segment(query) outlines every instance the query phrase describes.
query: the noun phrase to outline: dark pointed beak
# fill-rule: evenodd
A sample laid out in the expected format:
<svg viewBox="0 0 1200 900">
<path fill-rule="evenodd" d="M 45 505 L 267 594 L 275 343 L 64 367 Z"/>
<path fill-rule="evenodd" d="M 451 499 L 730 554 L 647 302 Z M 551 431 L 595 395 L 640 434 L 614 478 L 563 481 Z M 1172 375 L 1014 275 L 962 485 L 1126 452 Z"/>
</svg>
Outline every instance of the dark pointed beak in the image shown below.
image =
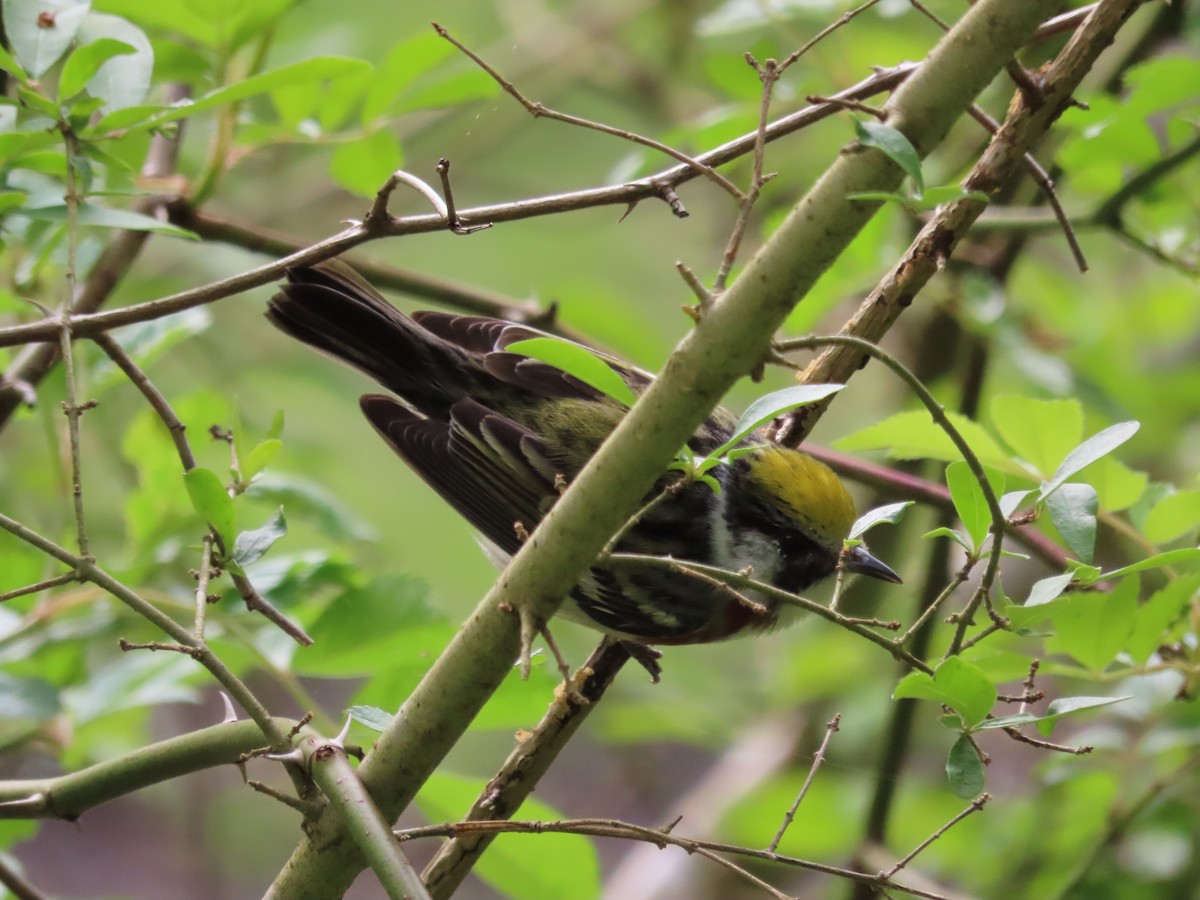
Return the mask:
<svg viewBox="0 0 1200 900">
<path fill-rule="evenodd" d="M 899 584 L 903 581 L 891 568 L 868 552 L 864 546 L 860 544 L 850 550 L 846 557 L 845 567 L 846 571 L 871 577 L 887 582 Z"/>
</svg>

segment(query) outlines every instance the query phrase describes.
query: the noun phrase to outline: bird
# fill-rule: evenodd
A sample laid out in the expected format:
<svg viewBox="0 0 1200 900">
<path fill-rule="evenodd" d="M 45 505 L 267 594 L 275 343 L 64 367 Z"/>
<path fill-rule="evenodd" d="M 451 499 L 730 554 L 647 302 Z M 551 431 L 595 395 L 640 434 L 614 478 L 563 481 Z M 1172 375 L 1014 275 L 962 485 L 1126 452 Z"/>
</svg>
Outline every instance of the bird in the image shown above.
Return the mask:
<svg viewBox="0 0 1200 900">
<path fill-rule="evenodd" d="M 334 260 L 287 269 L 286 279 L 268 303 L 266 318 L 284 333 L 365 373 L 390 394 L 368 393 L 359 398 L 364 417 L 396 454 L 480 533 L 487 554 L 500 566 L 510 559 L 628 409 L 621 401 L 549 363 L 506 349 L 520 341 L 548 336 L 535 328 L 497 318 L 439 312 L 402 313 L 347 264 Z M 738 571 L 789 593 L 804 591 L 838 569 L 898 584 L 901 578 L 860 543 L 843 553 L 844 542 L 856 516 L 854 502 L 835 472 L 810 455 L 752 434 L 741 443 L 736 459 L 712 471 L 716 486 L 665 472 L 646 501 L 666 490 L 620 537 L 611 556 L 594 561 L 565 601 L 560 616 L 588 625 L 615 639 L 649 647 L 704 643 L 775 628 L 787 618 L 778 596 L 752 589 L 741 592 L 675 568 L 618 560 L 619 554 L 651 555 Z M 731 439 L 735 417 L 718 407 L 686 442 L 693 455 L 708 454 Z M 636 395 L 647 388 L 652 376 L 617 359 L 597 354 Z"/>
</svg>

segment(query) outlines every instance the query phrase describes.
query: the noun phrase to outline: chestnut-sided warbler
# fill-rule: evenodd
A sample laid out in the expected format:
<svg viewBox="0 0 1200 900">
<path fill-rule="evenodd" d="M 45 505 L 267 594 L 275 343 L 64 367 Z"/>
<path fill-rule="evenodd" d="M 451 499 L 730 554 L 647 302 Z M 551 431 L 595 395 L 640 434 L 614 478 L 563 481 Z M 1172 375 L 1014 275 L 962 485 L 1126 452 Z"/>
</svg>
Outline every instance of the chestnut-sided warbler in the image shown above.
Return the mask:
<svg viewBox="0 0 1200 900">
<path fill-rule="evenodd" d="M 397 397 L 368 393 L 359 401 L 367 419 L 400 457 L 481 533 L 498 563 L 510 558 L 627 410 L 622 403 L 550 364 L 506 349 L 515 342 L 546 335 L 530 327 L 492 318 L 433 312 L 404 315 L 343 263 L 291 269 L 281 290 L 270 302 L 267 317 L 284 332 L 364 372 Z M 801 591 L 833 573 L 856 512 L 851 498 L 833 471 L 809 455 L 750 436 L 745 445 L 761 445 L 712 471 L 720 490 L 694 480 L 649 507 L 621 537 L 615 552 L 656 555 L 752 573 L 753 578 L 790 592 Z M 782 605 L 769 595 L 753 595 L 749 604 L 727 588 L 674 569 L 603 560 L 595 562 L 564 604 L 563 615 L 623 639 L 649 644 L 686 644 L 719 640 L 745 630 L 766 630 L 778 624 Z M 734 419 L 717 409 L 687 443 L 693 455 L 705 455 L 728 441 Z M 845 555 L 846 570 L 897 583 L 897 574 L 858 545 Z M 648 385 L 651 376 L 616 360 L 604 358 L 636 395 Z M 656 493 L 680 476 L 670 472 L 660 479 Z"/>
</svg>

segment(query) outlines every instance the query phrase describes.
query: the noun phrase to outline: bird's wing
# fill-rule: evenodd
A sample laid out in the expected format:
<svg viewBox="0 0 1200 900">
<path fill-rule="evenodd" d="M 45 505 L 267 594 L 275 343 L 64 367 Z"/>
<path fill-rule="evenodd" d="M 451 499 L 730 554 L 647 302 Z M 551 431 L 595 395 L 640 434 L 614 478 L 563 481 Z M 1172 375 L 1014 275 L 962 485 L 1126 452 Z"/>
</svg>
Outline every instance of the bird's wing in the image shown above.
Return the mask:
<svg viewBox="0 0 1200 900">
<path fill-rule="evenodd" d="M 365 415 L 383 438 L 421 477 L 476 528 L 503 551 L 514 555 L 521 546 L 517 523 L 530 533 L 557 498 L 554 465 L 549 461 L 544 444 L 532 431 L 472 400 L 465 399 L 453 404 L 449 423 L 421 417 L 388 396 L 366 395 L 360 401 Z"/>
<path fill-rule="evenodd" d="M 528 339 L 553 337 L 534 328 L 488 317 L 455 315 L 449 313 L 422 311 L 413 314 L 413 319 L 429 332 L 479 358 L 484 369 L 498 380 L 540 397 L 557 399 L 566 398 L 596 401 L 604 400 L 604 395 L 596 389 L 552 365 L 519 353 L 505 352 L 510 345 Z M 586 346 L 587 351 L 610 365 L 626 382 L 635 393 L 640 393 L 651 381 L 650 375 Z"/>
</svg>

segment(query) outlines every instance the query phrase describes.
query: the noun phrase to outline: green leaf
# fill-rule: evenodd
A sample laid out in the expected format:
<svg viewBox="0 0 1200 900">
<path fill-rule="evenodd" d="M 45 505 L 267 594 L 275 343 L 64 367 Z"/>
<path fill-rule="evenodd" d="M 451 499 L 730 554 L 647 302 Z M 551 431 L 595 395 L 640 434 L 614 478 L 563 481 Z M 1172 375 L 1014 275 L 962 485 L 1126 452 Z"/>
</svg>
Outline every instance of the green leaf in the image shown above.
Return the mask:
<svg viewBox="0 0 1200 900">
<path fill-rule="evenodd" d="M 627 406 L 632 406 L 636 398 L 632 391 L 616 370 L 590 351 L 578 344 L 557 338 L 538 337 L 519 341 L 507 345 L 506 350 L 540 360 L 566 373 L 592 387 L 603 394 Z"/>
<path fill-rule="evenodd" d="M 104 63 L 116 56 L 133 54 L 136 50 L 127 43 L 109 38 L 101 38 L 93 42 L 79 47 L 69 55 L 65 63 L 60 77 L 58 97 L 60 102 L 67 100 L 84 89 L 89 80 L 93 77 Z"/>
<path fill-rule="evenodd" d="M 922 535 L 923 538 L 946 537 L 960 545 L 967 553 L 974 553 L 974 548 L 969 540 L 966 536 L 955 530 L 945 527 L 939 527 Z"/>
<path fill-rule="evenodd" d="M 916 501 L 903 501 L 877 507 L 860 516 L 851 528 L 847 539 L 855 539 L 877 525 L 882 523 L 893 524 L 899 523 L 908 507 L 913 506 Z"/>
<path fill-rule="evenodd" d="M 906 136 L 898 130 L 879 122 L 855 120 L 856 137 L 862 145 L 879 149 L 899 166 L 912 179 L 919 194 L 924 192 L 924 184 L 921 169 L 921 160 L 916 150 Z"/>
<path fill-rule="evenodd" d="M 1067 654 L 1092 671 L 1099 672 L 1109 665 L 1125 647 L 1133 630 L 1137 608 L 1138 578 L 1126 578 L 1119 581 L 1110 593 L 1092 592 L 1072 595 L 1056 606 L 1052 619 L 1056 633 L 1045 641 L 1048 650 Z"/>
<path fill-rule="evenodd" d="M 17 93 L 20 102 L 32 109 L 40 112 L 48 118 L 54 121 L 58 120 L 61 112 L 56 104 L 37 90 L 38 85 L 34 84 L 29 87 L 19 87 Z"/>
<path fill-rule="evenodd" d="M 1083 410 L 1078 400 L 1040 400 L 1022 396 L 1008 395 L 997 397 L 991 405 L 992 422 L 1001 437 L 1015 453 L 1029 463 L 1042 479 L 1047 478 L 1081 440 L 1083 435 Z"/>
<path fill-rule="evenodd" d="M 362 123 L 366 125 L 387 114 L 394 100 L 420 77 L 434 71 L 436 67 L 455 52 L 453 45 L 430 30 L 422 32 L 395 45 L 381 65 L 376 76 L 372 81 L 363 106 Z"/>
<path fill-rule="evenodd" d="M 947 465 L 945 477 L 957 513 L 971 539 L 975 552 L 981 547 L 992 525 L 992 517 L 984 493 L 966 461 L 960 460 Z M 1004 477 L 999 473 L 985 469 L 985 474 L 996 498 L 1002 495 L 1004 486 Z"/>
<path fill-rule="evenodd" d="M 977 730 L 991 730 L 1022 726 L 1028 724 L 1035 724 L 1044 737 L 1050 735 L 1057 720 L 1066 716 L 1130 699 L 1127 695 L 1121 697 L 1077 697 L 1056 699 L 1049 704 L 1046 713 L 1042 715 L 1026 713 L 990 719 L 980 724 Z"/>
<path fill-rule="evenodd" d="M 184 473 L 185 484 L 194 509 L 222 538 L 228 547 L 235 535 L 233 502 L 219 476 L 209 468 L 196 468 Z"/>
<path fill-rule="evenodd" d="M 1168 629 L 1177 622 L 1189 604 L 1195 600 L 1200 592 L 1200 575 L 1195 574 L 1179 578 L 1153 594 L 1137 609 L 1134 626 L 1127 645 L 1131 657 L 1138 663 L 1146 663 L 1158 648 L 1169 641 Z"/>
<path fill-rule="evenodd" d="M 1084 563 L 1091 564 L 1096 540 L 1098 497 L 1094 488 L 1087 484 L 1065 483 L 1047 498 L 1046 503 L 1052 522 L 1074 556 Z"/>
<path fill-rule="evenodd" d="M 243 568 L 252 564 L 264 556 L 271 547 L 288 532 L 282 506 L 264 525 L 257 529 L 240 533 L 235 541 L 232 562 Z"/>
<path fill-rule="evenodd" d="M 1069 572 L 1041 579 L 1032 586 L 1025 604 L 1026 607 L 1037 606 L 1048 603 L 1061 595 L 1073 578 L 1073 573 Z"/>
<path fill-rule="evenodd" d="M 946 772 L 949 785 L 956 796 L 966 799 L 972 799 L 981 793 L 986 783 L 983 763 L 974 745 L 966 735 L 961 735 L 949 751 L 946 766 Z"/>
<path fill-rule="evenodd" d="M 278 409 L 272 420 L 272 423 L 266 434 L 266 439 L 277 439 L 281 438 L 285 424 L 285 415 L 283 409 Z"/>
<path fill-rule="evenodd" d="M 66 51 L 89 10 L 91 4 L 85 0 L 4 0 L 2 7 L 5 33 L 16 58 L 33 79 L 40 78 Z"/>
<path fill-rule="evenodd" d="M 1183 490 L 1165 496 L 1148 512 L 1143 529 L 1146 537 L 1155 544 L 1168 543 L 1194 530 L 1200 523 L 1200 490 Z"/>
<path fill-rule="evenodd" d="M 951 462 L 962 459 L 961 453 L 943 429 L 938 426 L 925 410 L 915 410 L 897 414 L 837 441 L 834 446 L 838 449 L 853 452 L 868 450 L 885 450 L 890 457 L 904 459 L 928 458 Z M 949 413 L 948 417 L 984 465 L 1006 473 L 1028 477 L 1028 473 L 1010 457 L 986 431 L 976 423 L 958 414 Z"/>
<path fill-rule="evenodd" d="M 971 728 L 984 719 L 995 703 L 997 694 L 995 687 L 981 669 L 957 656 L 952 656 L 942 661 L 932 677 L 925 672 L 911 672 L 901 680 L 893 693 L 893 699 L 910 698 L 930 699 L 953 708 L 960 714 L 966 728 Z"/>
<path fill-rule="evenodd" d="M 1097 491 L 1100 508 L 1110 512 L 1117 512 L 1128 508 L 1134 504 L 1146 490 L 1150 478 L 1145 472 L 1133 470 L 1113 457 L 1105 457 L 1080 471 L 1079 480 L 1092 485 Z"/>
<path fill-rule="evenodd" d="M 356 140 L 339 144 L 333 152 L 330 163 L 330 172 L 336 182 L 348 191 L 361 197 L 373 197 L 390 175 L 402 166 L 404 158 L 400 142 L 389 128 L 380 128 L 372 133 Z"/>
<path fill-rule="evenodd" d="M 151 217 L 131 211 L 98 206 L 84 202 L 78 209 L 78 221 L 80 225 L 160 233 L 192 240 L 200 240 L 194 233 Z M 68 222 L 68 208 L 64 203 L 33 208 L 23 207 L 19 214 L 35 220 L 62 223 Z"/>
<path fill-rule="evenodd" d="M 246 459 L 242 461 L 242 478 L 247 483 L 257 474 L 272 463 L 282 449 L 282 442 L 275 438 L 268 438 L 256 445 Z"/>
<path fill-rule="evenodd" d="M 1037 717 L 1037 729 L 1045 738 L 1050 736 L 1057 720 L 1066 716 L 1128 700 L 1131 696 L 1105 697 L 1095 697 L 1081 696 L 1054 699 L 1048 706 L 1045 714 Z"/>
<path fill-rule="evenodd" d="M 599 864 L 594 847 L 588 839 L 577 835 L 547 833 L 540 835 L 499 835 L 475 868 L 475 872 L 502 895 L 523 900 L 552 897 L 591 900 L 600 896 Z M 466 814 L 485 785 L 484 779 L 469 779 L 439 771 L 430 777 L 416 798 L 416 804 L 429 821 L 458 821 Z M 558 822 L 564 815 L 535 798 L 527 798 L 513 818 Z"/>
<path fill-rule="evenodd" d="M 29 76 L 19 64 L 9 53 L 7 49 L 0 45 L 0 69 L 12 76 L 22 85 L 26 85 L 29 80 Z"/>
<path fill-rule="evenodd" d="M 1200 561 L 1200 548 L 1181 548 L 1156 554 L 1140 561 L 1118 569 L 1098 575 L 1095 580 L 1110 580 L 1119 578 L 1142 571 L 1169 566 L 1188 565 Z"/>
<path fill-rule="evenodd" d="M 25 201 L 28 195 L 24 193 L 12 191 L 10 192 L 0 192 L 0 216 L 12 210 L 20 207 Z"/>
<path fill-rule="evenodd" d="M 1127 421 L 1108 427 L 1082 443 L 1069 453 L 1055 472 L 1052 478 L 1041 486 L 1039 494 L 1039 501 L 1047 497 L 1073 475 L 1092 463 L 1110 453 L 1119 446 L 1129 440 L 1138 430 L 1140 426 L 1137 421 Z"/>
<path fill-rule="evenodd" d="M 370 69 L 369 64 L 361 60 L 339 57 L 316 57 L 265 72 L 211 92 L 194 101 L 167 107 L 130 107 L 116 111 L 104 117 L 90 132 L 97 134 L 118 130 L 154 128 L 167 123 L 254 97 L 283 87 L 357 74 Z"/>
<path fill-rule="evenodd" d="M 375 706 L 363 705 L 353 705 L 346 710 L 347 714 L 356 721 L 374 731 L 382 733 L 388 728 L 394 719 L 393 715 Z"/>
<path fill-rule="evenodd" d="M 121 55 L 103 62 L 87 82 L 88 93 L 103 101 L 102 110 L 105 114 L 142 103 L 150 88 L 155 62 L 154 49 L 143 30 L 122 17 L 92 12 L 87 17 L 78 32 L 78 39 L 89 47 L 91 42 L 113 39 L 130 47 L 133 51 L 128 55 Z"/>
<path fill-rule="evenodd" d="M 841 384 L 815 384 L 792 386 L 766 395 L 754 401 L 743 413 L 734 427 L 732 437 L 718 450 L 711 455 L 719 455 L 725 448 L 735 445 L 761 426 L 780 415 L 791 411 L 801 406 L 820 401 L 841 390 L 845 386 Z"/>
</svg>

